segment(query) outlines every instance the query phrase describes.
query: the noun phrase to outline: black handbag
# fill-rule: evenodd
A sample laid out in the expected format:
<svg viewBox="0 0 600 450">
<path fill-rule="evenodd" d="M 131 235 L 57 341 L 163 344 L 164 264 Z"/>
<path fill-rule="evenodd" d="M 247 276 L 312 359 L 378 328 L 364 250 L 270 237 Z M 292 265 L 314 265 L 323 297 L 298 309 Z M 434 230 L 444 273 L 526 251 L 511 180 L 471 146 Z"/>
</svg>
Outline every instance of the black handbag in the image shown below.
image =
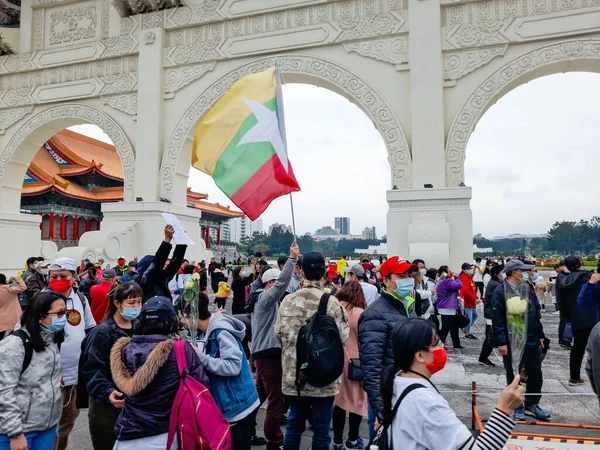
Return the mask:
<svg viewBox="0 0 600 450">
<path fill-rule="evenodd" d="M 466 327 L 471 323 L 470 318 L 466 316 L 462 310 L 457 310 L 456 315 L 456 319 L 458 326 L 459 329 L 462 329 Z"/>
<path fill-rule="evenodd" d="M 361 367 L 360 358 L 350 358 L 348 364 L 348 379 L 352 381 L 363 381 L 363 373 Z"/>
</svg>

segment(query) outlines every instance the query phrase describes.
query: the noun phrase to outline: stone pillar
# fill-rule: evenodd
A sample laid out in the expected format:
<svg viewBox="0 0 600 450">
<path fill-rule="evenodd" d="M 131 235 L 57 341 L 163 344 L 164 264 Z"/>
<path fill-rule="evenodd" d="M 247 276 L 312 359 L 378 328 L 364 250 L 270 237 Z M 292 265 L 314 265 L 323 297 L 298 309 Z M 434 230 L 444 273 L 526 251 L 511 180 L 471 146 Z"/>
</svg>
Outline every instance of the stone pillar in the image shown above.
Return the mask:
<svg viewBox="0 0 600 450">
<path fill-rule="evenodd" d="M 86 217 L 86 229 L 85 227 L 86 232 L 92 231 L 91 230 L 91 217 L 87 216 L 89 217 Z"/>
<path fill-rule="evenodd" d="M 62 213 L 60 219 L 60 240 L 66 240 L 65 218 L 65 217 L 64 213 Z"/>
<path fill-rule="evenodd" d="M 388 239 L 388 256 L 397 255 L 403 258 L 413 260 L 417 258 L 424 259 L 428 267 L 438 267 L 447 263 L 453 271 L 459 272 L 462 263 L 472 261 L 473 249 L 472 213 L 470 208 L 471 188 L 458 188 L 431 189 L 402 191 L 396 190 L 386 191 L 389 208 L 387 219 Z"/>
<path fill-rule="evenodd" d="M 139 56 L 138 105 L 136 143 L 136 163 L 135 196 L 147 202 L 153 202 L 158 200 L 159 190 L 159 175 L 162 152 L 164 145 L 162 133 L 164 126 L 162 119 L 163 113 L 164 92 L 163 79 L 163 52 L 164 30 L 160 28 L 142 30 L 139 35 Z"/>
<path fill-rule="evenodd" d="M 445 186 L 444 116 L 443 89 L 443 62 L 440 27 L 440 0 L 408 0 L 409 27 L 410 83 L 410 99 L 413 171 L 412 170 L 413 189 L 423 189 L 425 184 L 431 184 L 437 189 Z"/>
<path fill-rule="evenodd" d="M 78 234 L 78 220 L 79 218 L 76 214 L 73 218 L 73 232 L 72 237 L 73 235 L 73 241 L 77 241 L 79 237 Z"/>
<path fill-rule="evenodd" d="M 217 245 L 220 245 L 221 241 L 221 227 L 217 228 Z"/>
<path fill-rule="evenodd" d="M 50 212 L 49 215 L 50 220 L 49 221 L 49 240 L 53 240 L 54 238 L 54 212 Z"/>
<path fill-rule="evenodd" d="M 44 254 L 41 252 L 40 237 L 41 233 L 39 227 L 41 217 L 35 214 L 24 214 L 4 212 L 0 212 L 0 228 L 3 231 L 0 236 L 0 271 L 8 276 L 14 275 L 23 270 L 23 263 L 28 256 Z M 46 242 L 46 245 L 50 245 L 55 246 L 55 244 Z"/>
</svg>

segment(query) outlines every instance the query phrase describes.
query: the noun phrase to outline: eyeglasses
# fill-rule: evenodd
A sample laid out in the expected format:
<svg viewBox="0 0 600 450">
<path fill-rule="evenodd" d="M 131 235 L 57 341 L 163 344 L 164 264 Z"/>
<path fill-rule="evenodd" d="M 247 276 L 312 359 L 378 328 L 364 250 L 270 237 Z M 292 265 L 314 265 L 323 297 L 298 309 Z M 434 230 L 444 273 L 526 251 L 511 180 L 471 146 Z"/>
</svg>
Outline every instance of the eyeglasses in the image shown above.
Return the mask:
<svg viewBox="0 0 600 450">
<path fill-rule="evenodd" d="M 63 317 L 66 314 L 66 310 L 62 310 L 64 311 L 54 312 L 49 312 L 45 315 L 48 316 L 55 316 L 59 318 Z"/>
</svg>

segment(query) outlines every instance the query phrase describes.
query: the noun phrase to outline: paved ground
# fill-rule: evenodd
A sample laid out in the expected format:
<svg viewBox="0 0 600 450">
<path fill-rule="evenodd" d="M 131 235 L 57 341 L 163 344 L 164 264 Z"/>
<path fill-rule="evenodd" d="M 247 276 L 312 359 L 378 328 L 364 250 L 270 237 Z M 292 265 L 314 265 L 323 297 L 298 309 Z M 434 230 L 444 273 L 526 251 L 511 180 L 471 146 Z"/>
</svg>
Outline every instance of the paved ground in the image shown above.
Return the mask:
<svg viewBox="0 0 600 450">
<path fill-rule="evenodd" d="M 480 340 L 461 339 L 461 343 L 467 348 L 459 350 L 449 349 L 449 360 L 445 369 L 433 377 L 433 381 L 448 401 L 460 419 L 465 423 L 471 425 L 471 396 L 469 391 L 472 381 L 478 382 L 478 405 L 482 417 L 489 417 L 505 384 L 505 377 L 500 356 L 495 351 L 490 360 L 498 365 L 490 367 L 479 365 L 477 361 L 482 343 L 483 332 L 485 325 L 481 310 L 478 322 L 472 331 Z M 546 334 L 551 341 L 550 350 L 543 364 L 544 385 L 542 392 L 549 394 L 544 396 L 540 404 L 546 410 L 551 413 L 553 422 L 588 424 L 600 425 L 600 410 L 598 400 L 595 396 L 579 395 L 592 393 L 589 383 L 578 387 L 568 387 L 569 371 L 568 367 L 569 352 L 557 345 L 558 315 L 552 314 L 553 307 L 550 303 L 549 312 L 543 313 L 543 322 Z M 87 410 L 82 410 L 70 440 L 68 450 L 92 449 L 87 421 Z M 307 430 L 303 439 L 303 449 L 310 449 L 310 440 L 311 432 Z M 259 429 L 258 433 L 262 436 L 262 423 L 264 419 L 264 408 L 258 414 Z M 361 436 L 368 436 L 365 418 L 361 428 Z M 600 432 L 589 433 L 578 432 L 576 435 L 599 436 Z M 566 434 L 563 428 L 560 434 Z M 546 428 L 547 433 L 552 432 Z"/>
</svg>

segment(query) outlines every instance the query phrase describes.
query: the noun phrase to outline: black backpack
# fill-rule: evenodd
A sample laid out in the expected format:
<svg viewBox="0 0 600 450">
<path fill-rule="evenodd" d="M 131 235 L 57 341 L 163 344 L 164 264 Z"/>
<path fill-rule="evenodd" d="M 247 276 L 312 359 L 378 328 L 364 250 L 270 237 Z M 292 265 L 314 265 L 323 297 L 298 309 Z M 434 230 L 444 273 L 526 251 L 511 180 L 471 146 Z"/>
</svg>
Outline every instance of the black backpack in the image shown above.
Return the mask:
<svg viewBox="0 0 600 450">
<path fill-rule="evenodd" d="M 22 342 L 25 352 L 25 354 L 20 374 L 22 375 L 29 366 L 31 362 L 33 354 L 33 346 L 29 336 L 23 329 L 19 329 L 12 332 L 11 334 L 20 338 Z"/>
<path fill-rule="evenodd" d="M 299 395 L 306 384 L 316 387 L 324 387 L 330 385 L 342 375 L 344 368 L 344 349 L 335 320 L 327 314 L 327 310 L 330 294 L 324 293 L 321 297 L 318 310 L 299 331 L 296 346 L 296 377 L 295 384 Z"/>
</svg>

